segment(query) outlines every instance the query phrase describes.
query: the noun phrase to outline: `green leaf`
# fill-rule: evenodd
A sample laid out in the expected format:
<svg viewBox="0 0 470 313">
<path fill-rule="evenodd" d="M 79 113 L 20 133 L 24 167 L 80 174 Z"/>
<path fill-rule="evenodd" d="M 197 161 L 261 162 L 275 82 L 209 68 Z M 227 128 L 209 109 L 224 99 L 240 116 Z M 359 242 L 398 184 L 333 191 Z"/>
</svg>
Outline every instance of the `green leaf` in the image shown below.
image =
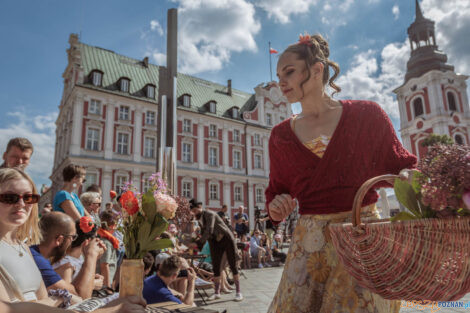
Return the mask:
<svg viewBox="0 0 470 313">
<path fill-rule="evenodd" d="M 411 213 L 418 217 L 421 217 L 420 210 L 416 194 L 412 186 L 408 182 L 404 181 L 399 178 L 395 178 L 394 188 L 395 194 L 399 202 L 405 206 Z"/>
<path fill-rule="evenodd" d="M 407 220 L 411 220 L 420 218 L 408 212 L 403 211 L 401 212 L 400 212 L 396 215 L 391 218 L 390 220 L 393 222 L 403 220 L 401 221 Z"/>
<path fill-rule="evenodd" d="M 162 217 L 161 215 L 157 214 L 156 214 L 152 225 L 152 229 L 149 238 L 153 239 L 152 240 L 161 235 L 161 233 L 167 230 L 169 224 L 167 220 Z"/>
<path fill-rule="evenodd" d="M 143 244 L 149 240 L 151 229 L 151 225 L 148 221 L 144 221 L 138 230 L 138 243 L 139 241 L 142 245 Z"/>
<path fill-rule="evenodd" d="M 420 182 L 420 180 L 424 178 L 425 176 L 425 175 L 418 171 L 413 171 L 412 183 L 412 187 L 416 194 L 419 194 L 421 190 L 422 186 Z"/>
<path fill-rule="evenodd" d="M 152 190 L 148 190 L 142 197 L 142 208 L 147 218 L 147 219 L 150 223 L 154 220 L 156 213 L 156 206 L 155 199 L 153 195 L 153 191 Z"/>
<path fill-rule="evenodd" d="M 173 242 L 169 239 L 165 238 L 163 239 L 154 240 L 150 242 L 149 242 L 144 246 L 142 247 L 142 251 L 159 250 L 163 249 L 170 248 L 174 247 Z"/>
</svg>

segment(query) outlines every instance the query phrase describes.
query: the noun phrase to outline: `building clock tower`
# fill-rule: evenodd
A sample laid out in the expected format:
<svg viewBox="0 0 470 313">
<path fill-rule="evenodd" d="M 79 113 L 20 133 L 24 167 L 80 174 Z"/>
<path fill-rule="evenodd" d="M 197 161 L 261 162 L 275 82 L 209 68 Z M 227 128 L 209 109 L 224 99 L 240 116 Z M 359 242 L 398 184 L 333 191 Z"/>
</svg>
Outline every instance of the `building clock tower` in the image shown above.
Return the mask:
<svg viewBox="0 0 470 313">
<path fill-rule="evenodd" d="M 408 27 L 408 33 L 411 50 L 410 58 L 407 63 L 407 69 L 404 84 L 394 90 L 399 104 L 401 136 L 405 147 L 420 158 L 426 153 L 426 148 L 421 146 L 421 142 L 431 133 L 450 136 L 457 144 L 470 145 L 470 113 L 466 81 L 470 76 L 455 73 L 454 66 L 447 63 L 447 55 L 438 49 L 435 37 L 434 21 L 428 19 L 423 16 L 418 0 L 416 0 L 416 20 Z"/>
</svg>

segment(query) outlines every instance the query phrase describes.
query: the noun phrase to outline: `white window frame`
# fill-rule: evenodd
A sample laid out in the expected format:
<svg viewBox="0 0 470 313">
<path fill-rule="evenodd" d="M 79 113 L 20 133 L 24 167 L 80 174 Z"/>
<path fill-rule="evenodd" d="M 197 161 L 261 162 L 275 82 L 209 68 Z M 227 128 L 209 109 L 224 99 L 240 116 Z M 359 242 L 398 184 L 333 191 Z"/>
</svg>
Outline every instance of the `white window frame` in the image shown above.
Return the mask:
<svg viewBox="0 0 470 313">
<path fill-rule="evenodd" d="M 118 194 L 122 193 L 121 187 L 122 188 L 125 184 L 125 183 L 129 181 L 129 178 L 127 174 L 116 174 L 115 179 L 115 190 Z"/>
<path fill-rule="evenodd" d="M 86 137 L 86 144 L 85 148 L 88 150 L 95 151 L 99 151 L 100 149 L 100 129 L 98 128 L 93 127 L 89 127 L 87 128 Z M 90 137 L 90 134 L 96 131 L 96 138 Z M 94 145 L 96 144 L 96 149 L 94 149 Z"/>
<path fill-rule="evenodd" d="M 123 155 L 129 155 L 130 153 L 130 134 L 126 132 L 117 132 L 116 139 L 117 140 L 116 147 L 116 153 Z M 124 142 L 122 139 L 126 137 L 127 135 L 127 142 Z M 120 138 L 120 135 L 124 136 Z"/>
<path fill-rule="evenodd" d="M 236 119 L 237 117 L 238 119 L 238 108 L 234 107 L 232 110 L 232 118 Z"/>
<path fill-rule="evenodd" d="M 182 128 L 183 132 L 190 133 L 191 133 L 191 128 L 192 124 L 190 119 L 183 119 L 183 126 Z"/>
<path fill-rule="evenodd" d="M 149 177 L 145 177 L 143 178 L 142 189 L 142 193 L 145 193 L 150 189 L 151 185 L 150 180 L 149 182 Z"/>
<path fill-rule="evenodd" d="M 209 156 L 208 160 L 209 162 L 209 166 L 218 166 L 218 147 L 210 146 L 209 145 L 208 152 Z M 214 150 L 216 152 L 213 154 Z"/>
<path fill-rule="evenodd" d="M 147 99 L 148 98 L 154 99 L 155 97 L 155 87 L 152 85 L 147 85 L 146 92 Z"/>
<path fill-rule="evenodd" d="M 98 172 L 91 170 L 87 169 L 85 177 L 86 181 L 83 185 L 82 189 L 85 190 L 91 185 L 94 184 L 98 184 L 99 175 Z"/>
<path fill-rule="evenodd" d="M 95 86 L 101 86 L 102 84 L 102 73 L 97 71 L 93 71 L 92 76 L 92 84 Z"/>
<path fill-rule="evenodd" d="M 101 115 L 101 101 L 95 99 L 91 99 L 90 102 L 88 109 L 88 113 L 93 114 Z"/>
<path fill-rule="evenodd" d="M 253 139 L 254 137 L 254 145 L 259 146 L 261 145 L 261 142 L 260 135 L 255 133 Z"/>
<path fill-rule="evenodd" d="M 238 185 L 235 185 L 234 188 L 234 201 L 238 202 L 242 202 L 243 200 L 243 187 Z"/>
<path fill-rule="evenodd" d="M 121 78 L 120 83 L 120 91 L 125 92 L 129 92 L 130 86 L 130 80 L 125 78 Z"/>
<path fill-rule="evenodd" d="M 147 111 L 146 113 L 146 117 L 145 124 L 148 125 L 155 125 L 155 121 L 156 113 L 153 111 Z"/>
<path fill-rule="evenodd" d="M 209 186 L 209 200 L 219 200 L 219 184 L 217 183 L 210 183 Z"/>
<path fill-rule="evenodd" d="M 130 112 L 130 108 L 131 107 L 122 105 L 122 106 L 119 107 L 119 120 L 129 120 Z"/>
<path fill-rule="evenodd" d="M 256 203 L 263 203 L 264 201 L 263 188 L 257 187 L 256 186 L 255 193 L 255 197 Z"/>
<path fill-rule="evenodd" d="M 181 194 L 182 196 L 186 198 L 193 198 L 193 182 L 189 180 L 183 180 L 182 182 L 181 189 L 182 187 Z"/>
<path fill-rule="evenodd" d="M 241 151 L 237 150 L 233 150 L 233 168 L 236 169 L 241 169 L 241 164 L 242 162 L 241 157 L 242 159 L 242 155 Z M 234 157 L 237 155 L 238 155 L 238 157 Z"/>
<path fill-rule="evenodd" d="M 254 169 L 262 169 L 262 155 L 259 153 L 255 153 L 253 158 L 254 158 L 253 162 L 254 166 Z"/>
<path fill-rule="evenodd" d="M 189 109 L 190 105 L 190 96 L 188 95 L 184 95 L 183 98 L 183 105 L 184 107 L 188 107 Z"/>
<path fill-rule="evenodd" d="M 214 101 L 210 101 L 209 104 L 209 109 L 210 113 L 214 113 L 215 115 L 216 111 L 216 102 Z"/>
<path fill-rule="evenodd" d="M 144 157 L 147 158 L 155 158 L 155 153 L 156 141 L 156 137 L 146 136 L 144 138 Z M 154 141 L 153 142 L 153 144 L 149 144 L 148 142 Z"/>
<path fill-rule="evenodd" d="M 191 143 L 186 142 L 182 142 L 182 161 L 186 163 L 192 163 L 192 152 L 193 148 Z"/>
<path fill-rule="evenodd" d="M 233 132 L 233 141 L 236 142 L 240 142 L 240 131 L 237 129 L 236 128 Z"/>
<path fill-rule="evenodd" d="M 268 126 L 272 126 L 272 115 L 271 113 L 267 113 L 266 116 L 266 123 Z"/>
<path fill-rule="evenodd" d="M 210 124 L 209 127 L 209 137 L 216 138 L 217 136 L 217 125 L 213 124 Z"/>
</svg>

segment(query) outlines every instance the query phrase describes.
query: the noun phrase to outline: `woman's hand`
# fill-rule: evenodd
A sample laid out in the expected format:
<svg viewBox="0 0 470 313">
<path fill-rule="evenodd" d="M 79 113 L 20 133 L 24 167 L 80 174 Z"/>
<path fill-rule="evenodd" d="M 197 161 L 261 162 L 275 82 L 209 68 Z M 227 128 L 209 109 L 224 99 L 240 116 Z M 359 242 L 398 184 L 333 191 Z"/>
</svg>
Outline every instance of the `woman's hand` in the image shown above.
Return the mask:
<svg viewBox="0 0 470 313">
<path fill-rule="evenodd" d="M 289 194 L 282 194 L 280 195 L 276 195 L 273 200 L 269 204 L 269 214 L 271 218 L 275 221 L 280 221 L 284 220 L 287 216 L 291 214 L 297 205 L 296 200 L 292 198 Z"/>
</svg>

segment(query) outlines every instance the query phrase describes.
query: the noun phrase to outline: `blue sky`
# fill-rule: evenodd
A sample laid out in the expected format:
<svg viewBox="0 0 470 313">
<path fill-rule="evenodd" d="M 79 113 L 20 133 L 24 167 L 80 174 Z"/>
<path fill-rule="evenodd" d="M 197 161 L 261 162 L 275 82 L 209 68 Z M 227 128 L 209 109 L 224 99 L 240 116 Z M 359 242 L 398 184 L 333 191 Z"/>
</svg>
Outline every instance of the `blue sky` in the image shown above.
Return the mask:
<svg viewBox="0 0 470 313">
<path fill-rule="evenodd" d="M 414 19 L 414 0 L 186 0 L 164 1 L 147 0 L 137 1 L 107 0 L 101 1 L 19 0 L 15 1 L 3 1 L 0 13 L 0 110 L 0 146 L 4 148 L 9 138 L 16 136 L 29 137 L 37 148 L 29 170 L 37 184 L 48 183 L 53 159 L 55 123 L 63 88 L 62 75 L 67 63 L 66 51 L 70 33 L 80 33 L 82 42 L 112 50 L 120 54 L 140 59 L 148 55 L 152 63 L 164 65 L 166 16 L 167 8 L 179 8 L 179 71 L 224 84 L 231 78 L 234 87 L 252 93 L 255 86 L 269 80 L 268 40 L 279 51 L 296 41 L 301 32 L 321 33 L 329 39 L 331 51 L 330 58 L 340 64 L 342 74 L 338 81 L 343 90 L 339 97 L 370 99 L 381 104 L 398 127 L 398 107 L 391 91 L 402 83 L 409 52 L 406 29 Z M 436 21 L 437 41 L 441 50 L 445 51 L 458 72 L 470 74 L 470 1 L 464 0 L 442 1 L 438 0 L 423 0 L 421 4 L 425 16 Z M 273 56 L 273 72 L 278 59 Z"/>
</svg>

